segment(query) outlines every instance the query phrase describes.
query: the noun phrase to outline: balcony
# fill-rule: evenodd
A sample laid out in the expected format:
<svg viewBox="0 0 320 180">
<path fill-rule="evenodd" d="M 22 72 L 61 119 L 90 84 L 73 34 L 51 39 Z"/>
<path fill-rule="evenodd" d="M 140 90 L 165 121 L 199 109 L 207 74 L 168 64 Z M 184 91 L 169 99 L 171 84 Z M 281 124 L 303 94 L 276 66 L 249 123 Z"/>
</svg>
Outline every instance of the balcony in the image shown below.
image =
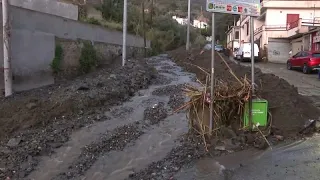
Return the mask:
<svg viewBox="0 0 320 180">
<path fill-rule="evenodd" d="M 288 38 L 303 34 L 303 33 L 307 33 L 309 31 L 310 27 L 320 27 L 320 18 L 315 18 L 313 19 L 300 19 L 297 21 L 289 23 L 286 25 L 263 25 L 255 29 L 254 34 L 254 36 L 260 36 L 261 33 L 265 31 L 267 32 L 267 36 L 273 38 Z"/>
<path fill-rule="evenodd" d="M 288 37 L 294 36 L 300 34 L 307 33 L 309 31 L 310 27 L 320 27 L 320 22 L 319 18 L 316 18 L 312 19 L 300 19 L 297 21 L 290 23 L 287 24 Z"/>
</svg>

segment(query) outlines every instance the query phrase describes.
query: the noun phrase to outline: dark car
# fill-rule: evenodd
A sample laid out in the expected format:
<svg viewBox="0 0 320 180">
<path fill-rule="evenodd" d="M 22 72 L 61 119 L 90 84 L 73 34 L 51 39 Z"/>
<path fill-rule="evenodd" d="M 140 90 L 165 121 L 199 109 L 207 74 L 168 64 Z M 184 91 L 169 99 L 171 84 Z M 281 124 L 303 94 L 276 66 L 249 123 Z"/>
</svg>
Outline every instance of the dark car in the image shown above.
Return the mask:
<svg viewBox="0 0 320 180">
<path fill-rule="evenodd" d="M 290 58 L 287 62 L 287 69 L 291 70 L 292 69 L 298 69 L 302 70 L 303 73 L 307 74 L 314 70 L 318 70 L 316 69 L 320 67 L 320 52 L 318 51 L 303 51 L 299 52 Z"/>
</svg>

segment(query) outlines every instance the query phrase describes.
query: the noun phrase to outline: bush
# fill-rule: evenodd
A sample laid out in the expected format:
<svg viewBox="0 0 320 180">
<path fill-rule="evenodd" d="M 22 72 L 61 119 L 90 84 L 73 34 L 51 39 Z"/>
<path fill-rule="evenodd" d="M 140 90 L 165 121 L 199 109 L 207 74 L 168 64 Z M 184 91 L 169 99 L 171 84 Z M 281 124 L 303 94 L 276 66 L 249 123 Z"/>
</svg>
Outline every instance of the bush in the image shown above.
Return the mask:
<svg viewBox="0 0 320 180">
<path fill-rule="evenodd" d="M 85 21 L 91 24 L 97 25 L 101 25 L 100 21 L 92 17 L 88 19 Z"/>
<path fill-rule="evenodd" d="M 80 66 L 80 71 L 83 73 L 87 73 L 91 71 L 97 64 L 97 56 L 96 51 L 91 43 L 86 41 L 86 42 L 83 43 L 83 46 L 81 50 L 81 55 L 79 60 Z"/>
<path fill-rule="evenodd" d="M 50 65 L 54 73 L 57 73 L 62 69 L 60 68 L 63 57 L 63 49 L 61 45 L 59 44 L 57 44 L 55 48 L 55 56 Z"/>
</svg>

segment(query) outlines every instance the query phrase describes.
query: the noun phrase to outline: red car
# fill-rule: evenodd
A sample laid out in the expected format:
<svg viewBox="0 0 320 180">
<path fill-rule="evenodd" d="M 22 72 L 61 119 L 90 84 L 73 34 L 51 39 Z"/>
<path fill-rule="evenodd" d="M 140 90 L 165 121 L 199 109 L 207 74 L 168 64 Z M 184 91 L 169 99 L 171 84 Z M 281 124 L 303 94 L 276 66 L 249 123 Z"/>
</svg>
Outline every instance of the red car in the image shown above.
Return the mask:
<svg viewBox="0 0 320 180">
<path fill-rule="evenodd" d="M 304 72 L 303 73 L 307 74 L 314 70 L 315 70 L 320 67 L 320 52 L 314 51 L 303 51 L 299 52 L 290 58 L 287 62 L 287 68 L 288 70 L 295 69 L 300 69 Z"/>
</svg>

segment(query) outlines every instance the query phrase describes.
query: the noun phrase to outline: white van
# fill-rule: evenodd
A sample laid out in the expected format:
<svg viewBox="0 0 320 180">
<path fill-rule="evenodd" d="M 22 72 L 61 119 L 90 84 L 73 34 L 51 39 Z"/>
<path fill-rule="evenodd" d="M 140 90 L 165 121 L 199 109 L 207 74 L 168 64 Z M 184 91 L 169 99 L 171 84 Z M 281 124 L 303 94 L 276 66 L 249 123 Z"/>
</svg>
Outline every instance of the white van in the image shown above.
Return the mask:
<svg viewBox="0 0 320 180">
<path fill-rule="evenodd" d="M 243 61 L 248 60 L 250 61 L 251 59 L 251 43 L 243 43 L 240 47 L 238 51 L 237 52 L 236 56 L 237 60 Z M 259 54 L 259 48 L 257 44 L 254 44 L 254 59 L 257 60 L 258 60 Z"/>
</svg>

